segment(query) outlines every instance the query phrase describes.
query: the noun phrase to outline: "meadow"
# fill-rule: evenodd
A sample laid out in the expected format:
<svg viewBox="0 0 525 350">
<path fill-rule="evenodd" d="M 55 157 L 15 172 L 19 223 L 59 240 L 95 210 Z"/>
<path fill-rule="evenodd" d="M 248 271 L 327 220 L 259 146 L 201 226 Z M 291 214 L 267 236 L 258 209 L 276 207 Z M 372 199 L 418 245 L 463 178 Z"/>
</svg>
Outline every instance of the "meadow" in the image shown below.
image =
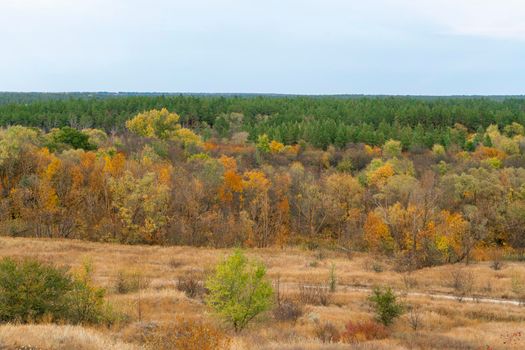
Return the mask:
<svg viewBox="0 0 525 350">
<path fill-rule="evenodd" d="M 199 320 L 213 325 L 226 337 L 231 338 L 228 349 L 521 349 L 525 344 L 522 334 L 525 326 L 525 317 L 522 306 L 486 302 L 466 301 L 467 297 L 517 300 L 520 296 L 512 292 L 517 276 L 525 277 L 525 265 L 513 262 L 503 262 L 500 270 L 495 270 L 489 261 L 431 267 L 408 273 L 396 272 L 389 260 L 365 253 L 348 254 L 340 251 L 266 248 L 245 250 L 248 256 L 261 261 L 268 267 L 268 277 L 276 284 L 278 280 L 281 297 L 291 297 L 303 306 L 303 313 L 295 320 L 276 320 L 272 311 L 266 312 L 242 332 L 236 333 L 212 313 L 203 302 L 201 294 L 191 297 L 178 288 L 178 282 L 188 276 L 198 279 L 204 278 L 232 250 L 188 247 L 135 246 L 86 242 L 74 240 L 15 238 L 1 237 L 0 242 L 0 257 L 33 258 L 73 270 L 87 260 L 91 261 L 94 273 L 94 283 L 107 289 L 106 297 L 115 308 L 126 315 L 126 319 L 109 327 L 45 323 L 35 324 L 5 324 L 0 326 L 1 345 L 7 349 L 17 349 L 24 345 L 28 349 L 130 349 L 167 348 L 154 346 L 148 334 L 164 325 L 187 320 Z M 409 310 L 393 323 L 384 339 L 366 339 L 366 334 L 352 342 L 345 342 L 335 337 L 336 332 L 342 334 L 348 321 L 359 322 L 373 319 L 373 313 L 367 300 L 368 289 L 375 285 L 390 285 Z M 302 301 L 300 289 L 305 286 L 328 286 L 332 266 L 335 266 L 336 290 L 327 293 L 325 305 L 311 300 Z M 456 285 L 459 274 L 465 280 L 472 279 L 467 290 L 459 290 Z M 133 276 L 139 276 L 140 283 L 127 289 L 122 287 L 124 282 L 133 280 Z M 449 301 L 429 294 L 453 296 Z"/>
</svg>

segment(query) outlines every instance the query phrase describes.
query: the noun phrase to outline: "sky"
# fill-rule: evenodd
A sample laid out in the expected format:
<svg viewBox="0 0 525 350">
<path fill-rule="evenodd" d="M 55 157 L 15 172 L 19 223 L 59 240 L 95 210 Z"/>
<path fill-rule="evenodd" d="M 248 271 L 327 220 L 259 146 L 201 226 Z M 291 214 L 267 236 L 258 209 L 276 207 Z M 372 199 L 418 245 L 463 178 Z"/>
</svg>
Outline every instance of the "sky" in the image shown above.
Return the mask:
<svg viewBox="0 0 525 350">
<path fill-rule="evenodd" d="M 434 95 L 525 95 L 525 1 L 519 0 L 185 0 L 0 0 L 0 91 L 111 91 L 245 93 Z"/>
</svg>

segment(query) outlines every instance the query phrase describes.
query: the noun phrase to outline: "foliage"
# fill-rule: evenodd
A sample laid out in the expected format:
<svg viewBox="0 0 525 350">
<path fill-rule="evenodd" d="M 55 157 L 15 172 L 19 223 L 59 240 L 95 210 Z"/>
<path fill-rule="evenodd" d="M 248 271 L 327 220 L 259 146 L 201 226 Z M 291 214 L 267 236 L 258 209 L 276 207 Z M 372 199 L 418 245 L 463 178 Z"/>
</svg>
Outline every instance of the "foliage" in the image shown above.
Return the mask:
<svg viewBox="0 0 525 350">
<path fill-rule="evenodd" d="M 25 150 L 31 150 L 40 144 L 39 136 L 39 132 L 34 129 L 16 125 L 4 130 L 0 130 L 0 166 L 5 167 L 9 165 L 8 162 L 16 159 L 23 154 Z"/>
<path fill-rule="evenodd" d="M 383 156 L 387 158 L 392 158 L 401 156 L 402 146 L 400 141 L 392 140 L 393 139 L 386 141 L 382 148 Z"/>
<path fill-rule="evenodd" d="M 92 324 L 105 323 L 105 324 L 113 322 L 116 316 L 110 306 L 104 301 L 105 289 L 94 285 L 92 279 L 92 266 L 89 261 L 85 261 L 77 272 L 73 274 L 73 284 L 68 296 L 68 320 L 73 323 Z"/>
<path fill-rule="evenodd" d="M 350 321 L 346 324 L 344 332 L 341 335 L 341 337 L 344 342 L 351 343 L 359 342 L 377 339 L 383 339 L 388 337 L 389 333 L 387 328 L 382 324 L 378 323 L 374 321 L 369 320 L 367 321 L 354 322 Z"/>
<path fill-rule="evenodd" d="M 364 231 L 365 239 L 368 245 L 368 248 L 372 251 L 376 251 L 380 252 L 389 253 L 393 251 L 394 247 L 394 241 L 390 234 L 388 226 L 382 220 L 377 213 L 369 212 L 367 216 L 366 220 L 364 224 Z"/>
<path fill-rule="evenodd" d="M 438 144 L 434 144 L 432 148 L 432 151 L 435 156 L 444 156 L 446 153 L 446 151 L 443 145 Z"/>
<path fill-rule="evenodd" d="M 165 107 L 160 110 L 155 109 L 137 114 L 134 118 L 127 121 L 126 126 L 130 131 L 138 135 L 151 138 L 157 138 L 163 140 L 176 140 L 180 141 L 185 145 L 200 145 L 201 143 L 200 137 L 187 128 L 184 128 L 179 124 L 180 116 L 175 113 L 170 113 Z"/>
<path fill-rule="evenodd" d="M 206 287 L 209 291 L 206 301 L 209 306 L 219 315 L 232 324 L 237 333 L 246 327 L 248 323 L 258 315 L 271 307 L 273 291 L 270 283 L 265 279 L 266 269 L 261 263 L 251 261 L 246 257 L 241 250 L 236 250 L 234 253 L 216 267 L 215 273 L 206 280 Z"/>
<path fill-rule="evenodd" d="M 398 302 L 397 298 L 391 288 L 389 287 L 382 289 L 378 287 L 373 289 L 372 293 L 369 297 L 369 301 L 370 301 L 375 312 L 377 321 L 386 326 L 391 325 L 395 319 L 399 317 L 404 311 L 403 305 Z"/>
<path fill-rule="evenodd" d="M 257 150 L 263 153 L 269 153 L 271 150 L 270 145 L 270 141 L 267 135 L 265 134 L 263 134 L 258 136 L 256 146 Z"/>
<path fill-rule="evenodd" d="M 38 321 L 48 314 L 53 316 L 58 319 L 64 318 L 68 310 L 67 295 L 72 288 L 73 281 L 64 271 L 48 266 L 42 264 L 36 261 L 29 260 L 18 262 L 9 258 L 5 258 L 0 261 L 0 286 L 1 290 L 0 297 L 0 318 L 3 322 L 16 321 L 25 322 Z"/>
<path fill-rule="evenodd" d="M 151 334 L 146 337 L 146 348 L 151 349 L 164 349 L 191 350 L 195 349 L 206 350 L 215 350 L 228 349 L 231 342 L 231 338 L 211 323 L 190 319 L 186 319 L 179 317 L 175 323 L 162 325 Z"/>
<path fill-rule="evenodd" d="M 149 111 L 137 114 L 134 118 L 126 122 L 126 127 L 132 132 L 145 137 L 164 139 L 169 139 L 180 127 L 179 121 L 180 117 L 175 113 L 171 113 L 165 108 L 159 110 L 154 109 Z"/>
<path fill-rule="evenodd" d="M 12 125 L 17 123 L 46 128 L 75 125 L 79 126 L 101 128 L 107 130 L 122 129 L 126 121 L 139 113 L 161 107 L 178 112 L 180 116 L 179 123 L 186 125 L 211 125 L 223 137 L 242 129 L 249 132 L 252 140 L 265 133 L 272 139 L 288 144 L 303 140 L 317 147 L 324 148 L 331 144 L 341 147 L 351 143 L 364 143 L 379 146 L 389 139 L 400 140 L 405 150 L 417 146 L 431 147 L 435 142 L 447 146 L 453 143 L 464 147 L 467 140 L 466 132 L 475 132 L 480 124 L 485 128 L 491 124 L 501 126 L 508 138 L 520 134 L 520 127 L 512 127 L 513 123 L 525 125 L 524 98 L 457 98 L 379 97 L 375 98 L 347 96 L 304 97 L 286 96 L 225 96 L 159 95 L 151 94 L 143 96 L 100 94 L 91 95 L 81 94 L 19 94 L 1 93 L 0 99 L 10 103 L 0 103 L 0 125 Z M 457 129 L 455 123 L 463 127 Z"/>
<path fill-rule="evenodd" d="M 52 139 L 51 148 L 57 148 L 60 144 L 64 144 L 70 146 L 75 149 L 92 150 L 96 149 L 97 147 L 89 141 L 89 135 L 83 132 L 73 128 L 66 126 L 52 133 Z"/>
<path fill-rule="evenodd" d="M 112 322 L 110 311 L 104 301 L 104 290 L 91 284 L 89 267 L 85 266 L 81 273 L 74 275 L 69 274 L 64 270 L 32 260 L 16 261 L 10 258 L 3 258 L 0 262 L 0 320 L 4 322 L 37 322 L 47 318 L 57 321 L 64 321 L 74 323 L 85 323 L 92 324 Z"/>
<path fill-rule="evenodd" d="M 130 172 L 125 172 L 123 176 L 117 179 L 111 179 L 108 184 L 113 194 L 113 204 L 123 231 L 123 240 L 130 243 L 156 243 L 162 241 L 163 228 L 167 223 L 165 212 L 167 207 L 168 197 L 168 188 L 159 177 L 160 174 L 156 174 L 151 172 L 147 173 L 141 178 L 136 178 Z"/>
<path fill-rule="evenodd" d="M 37 101 L 21 108 L 16 104 L 0 106 L 0 122 L 13 121 L 2 113 L 20 113 L 17 123 L 39 126 L 43 129 L 16 125 L 0 130 L 0 223 L 3 235 L 68 238 L 136 244 L 180 244 L 220 247 L 264 247 L 306 242 L 310 245 L 323 244 L 396 256 L 399 270 L 405 270 L 461 261 L 468 263 L 476 250 L 507 245 L 523 257 L 525 250 L 525 139 L 522 100 L 429 99 L 283 98 L 156 96 L 69 101 L 52 94 L 53 101 Z M 76 142 L 85 138 L 96 150 Z M 126 121 L 131 133 L 123 130 Z"/>
</svg>

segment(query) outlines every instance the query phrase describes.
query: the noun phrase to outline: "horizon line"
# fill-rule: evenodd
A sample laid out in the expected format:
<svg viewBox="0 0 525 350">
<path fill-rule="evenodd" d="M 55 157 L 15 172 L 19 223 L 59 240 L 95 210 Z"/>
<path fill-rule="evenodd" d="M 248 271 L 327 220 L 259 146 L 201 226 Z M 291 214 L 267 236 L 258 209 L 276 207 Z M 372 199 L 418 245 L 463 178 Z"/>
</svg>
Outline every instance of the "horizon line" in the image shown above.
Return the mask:
<svg viewBox="0 0 525 350">
<path fill-rule="evenodd" d="M 149 95 L 222 95 L 237 96 L 241 95 L 264 96 L 275 96 L 320 97 L 369 97 L 442 97 L 447 98 L 456 97 L 525 97 L 525 93 L 521 94 L 412 94 L 364 93 L 288 93 L 266 92 L 205 92 L 157 91 L 135 91 L 131 90 L 125 91 L 113 91 L 103 90 L 91 91 L 87 90 L 55 91 L 15 91 L 1 90 L 0 94 L 99 94 L 118 95 L 122 94 Z"/>
</svg>

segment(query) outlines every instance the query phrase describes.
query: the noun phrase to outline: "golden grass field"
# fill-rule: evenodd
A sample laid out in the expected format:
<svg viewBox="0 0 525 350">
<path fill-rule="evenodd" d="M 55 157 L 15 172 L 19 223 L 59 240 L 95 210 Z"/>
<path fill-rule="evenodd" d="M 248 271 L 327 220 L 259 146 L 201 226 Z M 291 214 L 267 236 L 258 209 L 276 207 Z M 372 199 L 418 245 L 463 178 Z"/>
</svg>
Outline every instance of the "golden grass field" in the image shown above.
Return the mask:
<svg viewBox="0 0 525 350">
<path fill-rule="evenodd" d="M 478 298 L 517 299 L 516 284 L 525 280 L 525 263 L 507 262 L 497 271 L 491 268 L 489 262 L 479 262 L 468 265 L 450 265 L 419 270 L 408 275 L 394 271 L 389 261 L 363 253 L 356 253 L 349 257 L 345 254 L 331 251 L 310 251 L 294 248 L 248 249 L 246 254 L 265 263 L 270 279 L 279 279 L 283 295 L 296 293 L 300 285 L 326 284 L 333 263 L 338 285 L 327 306 L 307 305 L 305 314 L 296 322 L 277 322 L 269 315 L 264 315 L 239 334 L 235 334 L 218 320 L 200 299 L 191 299 L 175 287 L 178 277 L 191 273 L 203 276 L 232 250 L 185 247 L 135 246 L 64 240 L 28 239 L 0 237 L 0 256 L 30 257 L 61 266 L 75 268 L 88 259 L 94 267 L 94 282 L 107 288 L 107 297 L 118 310 L 128 315 L 128 321 L 108 328 L 49 324 L 29 325 L 0 325 L 0 349 L 15 349 L 26 346 L 36 349 L 144 349 L 140 334 L 146 325 L 174 322 L 178 318 L 203 319 L 225 329 L 232 338 L 231 349 L 492 349 L 525 349 L 525 310 L 523 306 L 440 298 L 429 295 L 457 295 L 458 291 L 453 288 L 453 275 L 459 272 L 472 276 L 472 286 L 467 295 Z M 395 322 L 388 338 L 351 344 L 335 343 L 322 343 L 315 335 L 315 319 L 333 324 L 342 331 L 346 322 L 371 319 L 373 315 L 367 300 L 368 291 L 354 287 L 368 288 L 375 285 L 385 285 L 393 287 L 404 303 L 419 310 L 419 328 L 414 332 L 407 313 Z M 139 291 L 123 294 L 115 292 L 115 285 L 119 272 L 141 274 L 144 286 Z"/>
</svg>

